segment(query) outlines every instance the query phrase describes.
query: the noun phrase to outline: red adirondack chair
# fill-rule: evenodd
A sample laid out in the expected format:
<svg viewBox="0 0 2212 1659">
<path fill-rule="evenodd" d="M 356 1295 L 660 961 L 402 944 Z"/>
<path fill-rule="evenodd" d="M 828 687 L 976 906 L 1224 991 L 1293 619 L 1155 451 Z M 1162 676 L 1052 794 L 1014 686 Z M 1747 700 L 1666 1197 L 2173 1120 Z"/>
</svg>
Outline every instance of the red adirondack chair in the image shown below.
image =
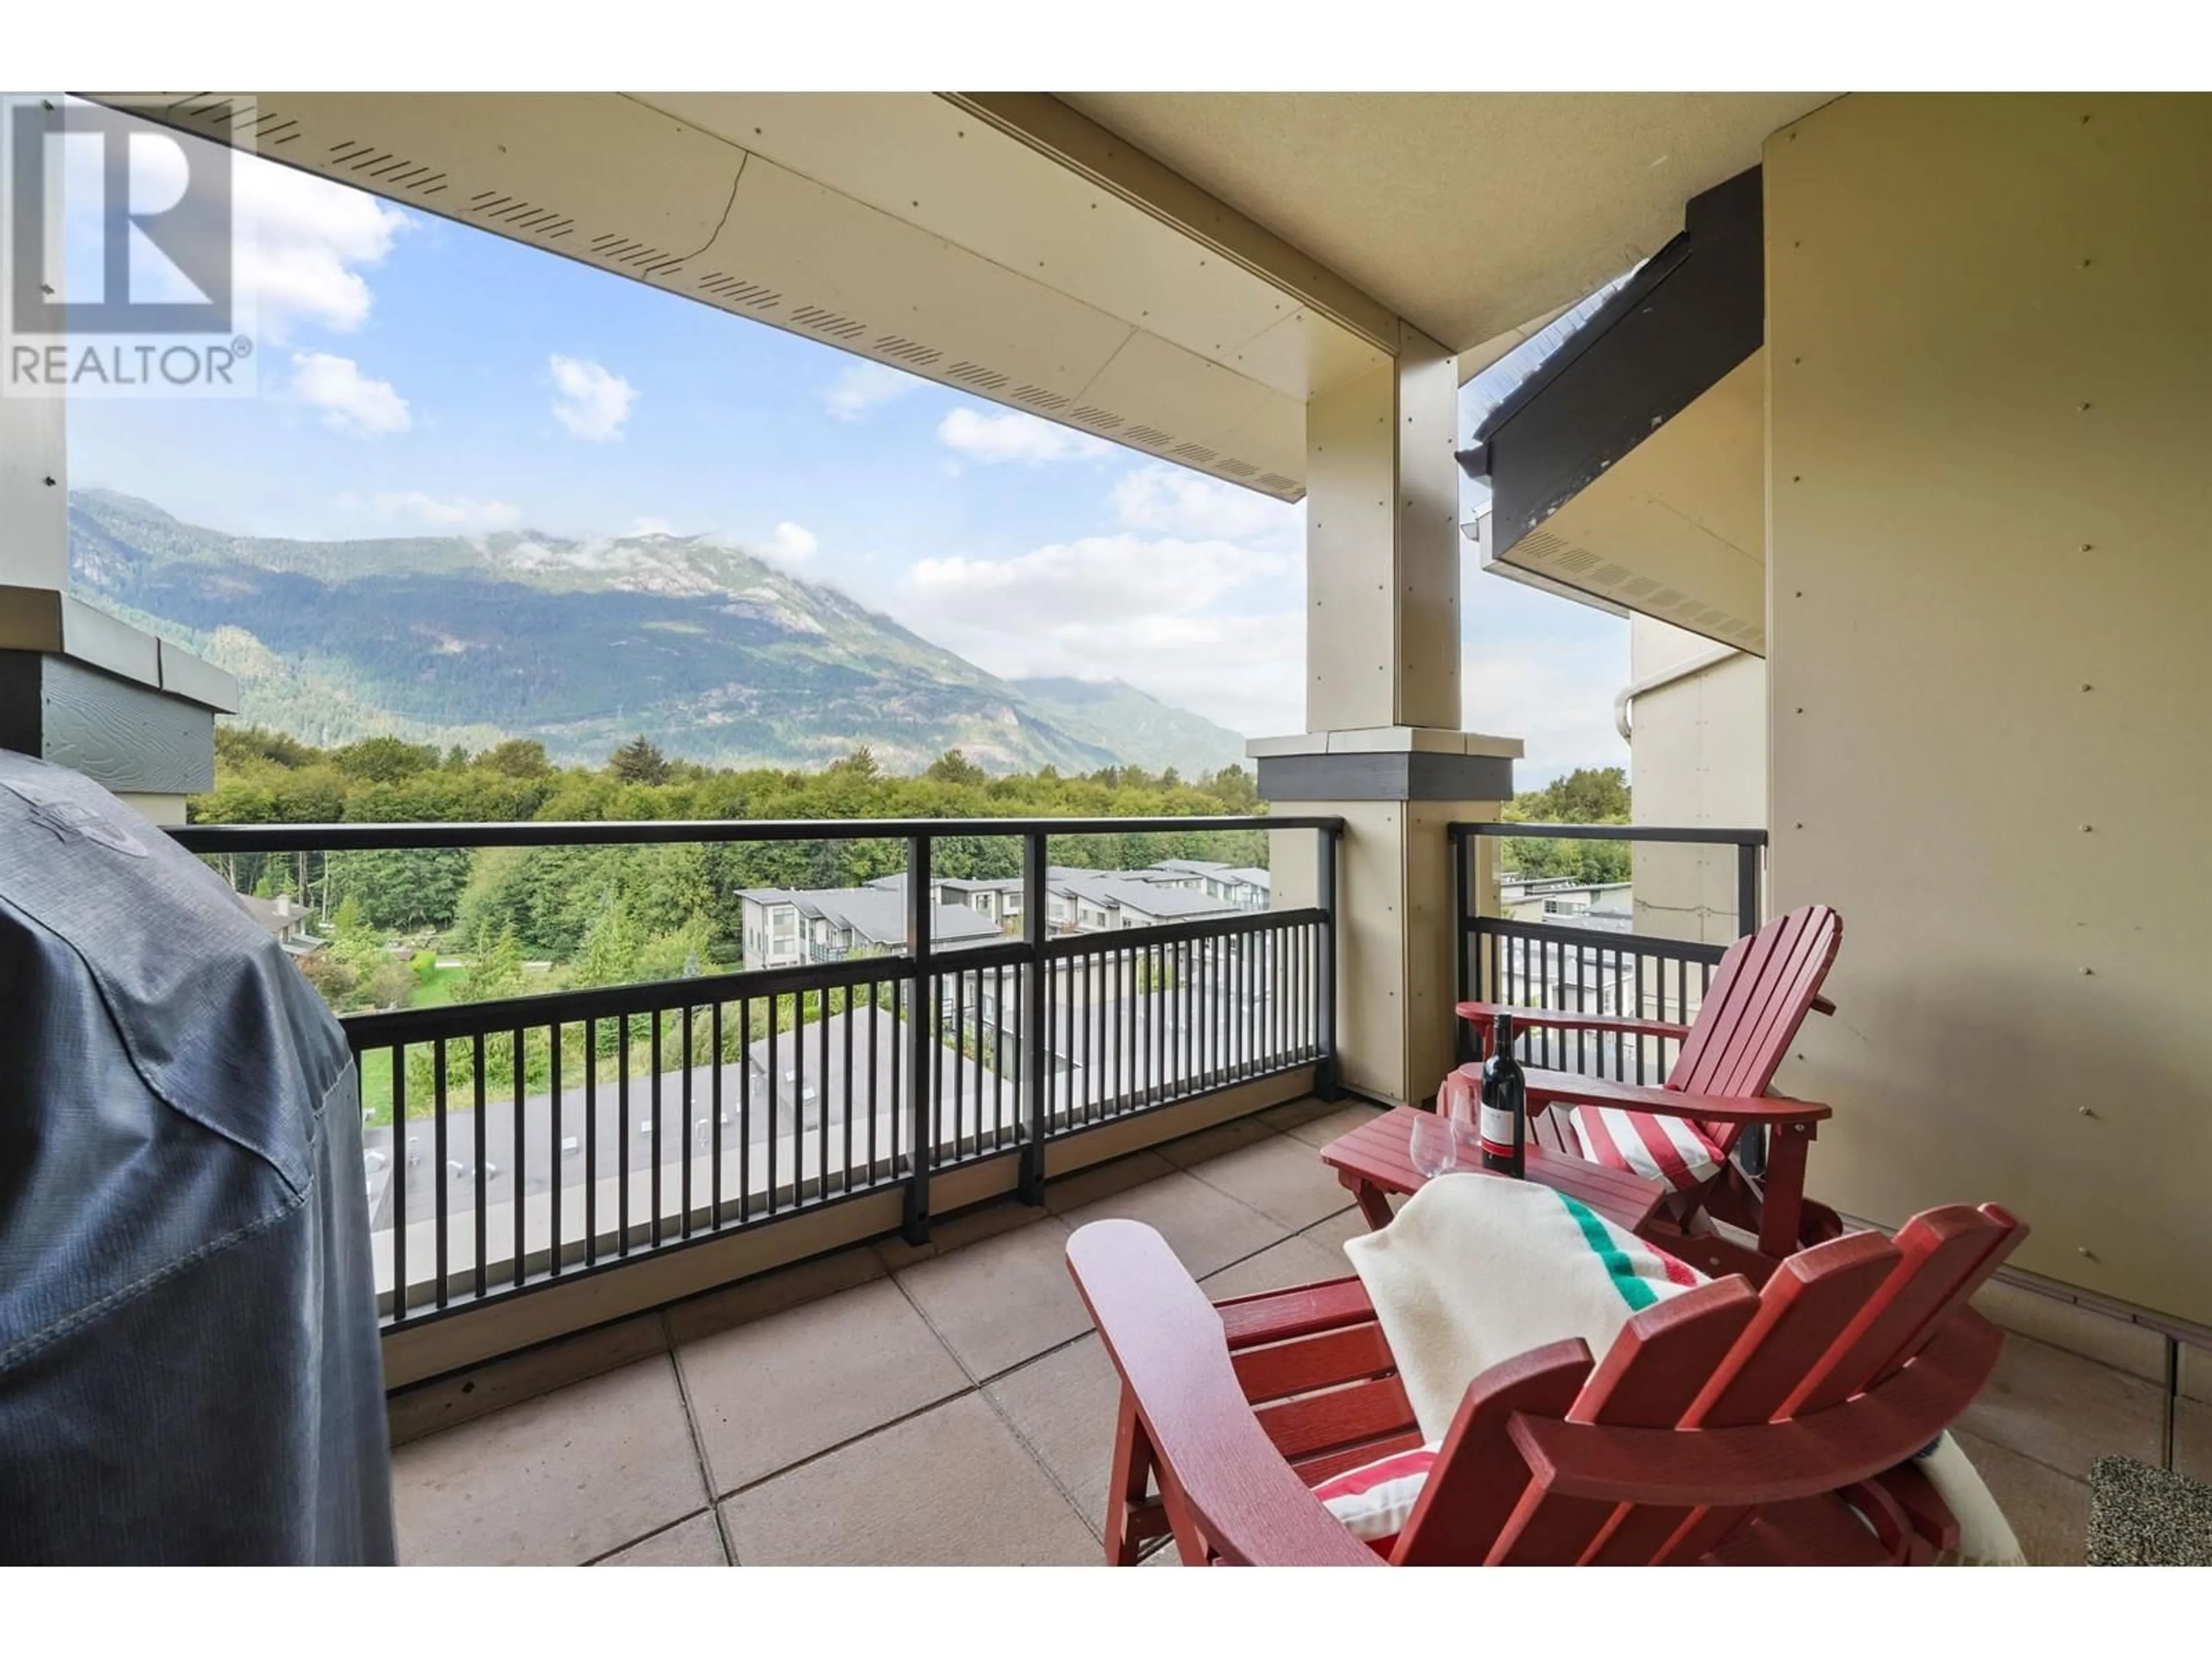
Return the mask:
<svg viewBox="0 0 2212 1659">
<path fill-rule="evenodd" d="M 1386 1550 L 1389 1565 L 1919 1564 L 1959 1544 L 1956 1522 L 1911 1460 L 1966 1409 L 1993 1370 L 2002 1337 L 1966 1301 L 2027 1231 L 2002 1209 L 1958 1206 L 1923 1213 L 1895 1237 L 1856 1233 L 1800 1252 L 1755 1291 L 1739 1275 L 1703 1285 L 1635 1315 L 1597 1364 L 1580 1340 L 1553 1344 L 1491 1368 L 1470 1383 L 1407 1520 Z M 1186 1565 L 1377 1565 L 1387 1546 L 1362 1543 L 1311 1491 L 1338 1474 L 1420 1445 L 1421 1436 L 1383 1334 L 1357 1278 L 1211 1304 L 1157 1233 L 1139 1223 L 1111 1219 L 1081 1227 L 1066 1246 L 1070 1269 L 1122 1382 L 1105 1534 L 1109 1565 L 1133 1565 L 1142 1542 L 1170 1533 Z"/>
<path fill-rule="evenodd" d="M 1488 1054 L 1496 1017 L 1510 1012 L 1518 1030 L 1535 1027 L 1681 1039 L 1680 1053 L 1664 1083 L 1655 1087 L 1534 1067 L 1526 1072 L 1532 1133 L 1551 1151 L 1662 1180 L 1675 1190 L 1663 1213 L 1686 1231 L 1702 1211 L 1758 1233 L 1759 1253 L 1771 1261 L 1842 1231 L 1834 1212 L 1804 1200 L 1806 1152 L 1829 1107 L 1767 1094 L 1769 1086 L 1808 1011 L 1834 1012 L 1820 988 L 1840 945 L 1843 921 L 1832 908 L 1815 905 L 1789 912 L 1729 948 L 1691 1024 L 1474 1002 L 1459 1002 L 1455 1012 L 1475 1029 L 1478 1054 Z M 1769 1130 L 1765 1175 L 1755 1182 L 1730 1158 L 1744 1127 L 1754 1123 Z M 1468 1109 L 1480 1081 L 1480 1064 L 1461 1066 L 1439 1090 L 1438 1110 Z M 1756 1266 L 1717 1243 L 1698 1251 L 1702 1263 L 1754 1270 Z"/>
</svg>

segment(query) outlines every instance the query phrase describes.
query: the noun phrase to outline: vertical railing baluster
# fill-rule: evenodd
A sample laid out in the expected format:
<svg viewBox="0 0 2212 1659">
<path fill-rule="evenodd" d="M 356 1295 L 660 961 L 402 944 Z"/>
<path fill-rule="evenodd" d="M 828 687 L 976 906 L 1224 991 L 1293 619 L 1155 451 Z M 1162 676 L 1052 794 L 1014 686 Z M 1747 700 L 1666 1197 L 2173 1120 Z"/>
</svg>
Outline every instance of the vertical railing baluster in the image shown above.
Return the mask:
<svg viewBox="0 0 2212 1659">
<path fill-rule="evenodd" d="M 930 1048 L 939 1046 L 935 1041 L 936 997 L 933 977 L 933 920 L 932 840 L 927 836 L 908 838 L 907 942 L 913 988 L 908 1034 L 913 1089 L 910 1179 L 904 1196 L 902 1232 L 909 1244 L 927 1243 L 930 1220 L 929 1182 L 933 1158 Z"/>
<path fill-rule="evenodd" d="M 1173 1003 L 1173 988 L 1170 960 L 1174 947 L 1171 944 L 1154 946 L 1154 988 L 1146 1004 L 1153 1040 L 1153 1087 L 1156 1103 L 1171 1098 L 1172 1036 L 1170 1018 Z"/>
<path fill-rule="evenodd" d="M 986 1146 L 983 1132 L 985 1103 L 981 1019 L 981 969 L 970 969 L 960 976 L 961 1054 L 969 1057 L 968 1073 L 973 1085 L 973 1153 L 981 1156 Z M 972 1056 L 967 1054 L 972 1044 Z"/>
<path fill-rule="evenodd" d="M 647 1012 L 650 1026 L 648 1060 L 650 1073 L 648 1089 L 651 1129 L 646 1144 L 650 1164 L 651 1243 L 657 1249 L 664 1240 L 663 1165 L 665 1162 L 665 1122 L 663 1109 L 662 1074 L 664 1063 L 662 1011 L 657 1006 Z"/>
<path fill-rule="evenodd" d="M 1335 1097 L 1340 1072 L 1336 1052 L 1336 1006 L 1337 869 L 1338 838 L 1334 830 L 1326 829 L 1315 832 L 1318 850 L 1316 898 L 1322 916 L 1318 962 L 1320 979 L 1316 1004 L 1321 1023 L 1320 1040 L 1322 1092 L 1325 1097 Z"/>
<path fill-rule="evenodd" d="M 750 1190 L 752 1108 L 752 1061 L 753 998 L 744 994 L 738 999 L 739 1024 L 739 1052 L 738 1146 L 738 1223 L 741 1228 L 750 1220 L 752 1212 Z"/>
<path fill-rule="evenodd" d="M 723 1135 L 725 1111 L 723 1012 L 724 1005 L 718 997 L 709 1008 L 710 1082 L 710 1190 L 708 1219 L 709 1230 L 718 1230 L 723 1222 Z"/>
<path fill-rule="evenodd" d="M 560 1022 L 550 1023 L 549 1054 L 551 1125 L 549 1133 L 549 1146 L 557 1153 L 562 1145 L 566 1116 L 562 1080 L 562 1037 Z M 548 1272 L 556 1276 L 562 1268 L 563 1184 L 557 1155 L 551 1164 L 550 1216 L 550 1223 Z"/>
<path fill-rule="evenodd" d="M 1575 1009 L 1577 1015 L 1587 1015 L 1587 980 L 1590 971 L 1588 948 L 1578 943 L 1572 947 Z M 1589 1069 L 1587 1031 L 1579 1030 L 1575 1033 L 1577 1068 L 1578 1073 L 1587 1074 Z"/>
<path fill-rule="evenodd" d="M 473 1036 L 472 1046 L 474 1121 L 473 1129 L 476 1205 L 473 1233 L 474 1257 L 474 1294 L 480 1300 L 487 1294 L 486 1263 L 488 1218 L 486 1042 L 481 1030 Z"/>
<path fill-rule="evenodd" d="M 412 1168 L 406 1127 L 405 1044 L 394 1042 L 391 1050 L 391 1106 L 393 1125 L 392 1176 L 389 1185 L 393 1199 L 393 1287 L 392 1322 L 404 1322 L 409 1313 L 406 1273 L 407 1182 Z"/>
<path fill-rule="evenodd" d="M 1135 1011 L 1134 1007 L 1135 949 L 1127 948 L 1117 953 L 1117 996 L 1113 1004 L 1117 1014 L 1115 1043 L 1117 1070 L 1116 1103 L 1124 1110 L 1133 1110 L 1140 1103 L 1136 1073 Z"/>
<path fill-rule="evenodd" d="M 584 1102 L 583 1151 L 585 1170 L 584 1193 L 585 1212 L 585 1261 L 587 1266 L 595 1264 L 598 1258 L 598 1217 L 596 1185 L 600 1115 L 597 1088 L 599 1019 L 594 1017 L 585 1019 L 583 1042 Z"/>
<path fill-rule="evenodd" d="M 525 1029 L 518 1024 L 512 1034 L 513 1111 L 511 1127 L 513 1144 L 512 1218 L 513 1240 L 511 1270 L 513 1285 L 519 1289 L 525 1281 L 526 1257 L 526 1220 L 527 1190 L 526 1152 L 526 1084 L 527 1070 Z M 555 1180 L 558 1178 L 558 1148 L 550 1148 L 549 1159 Z"/>
<path fill-rule="evenodd" d="M 689 1238 L 693 1231 L 693 1164 L 695 1159 L 696 1104 L 695 1073 L 694 1008 L 687 1003 L 681 1010 L 683 1023 L 681 1056 L 683 1079 L 681 1091 L 682 1132 L 678 1139 L 679 1154 L 682 1159 L 680 1186 L 681 1217 L 678 1237 Z"/>
<path fill-rule="evenodd" d="M 621 1235 L 618 1255 L 628 1256 L 632 1242 L 630 1142 L 633 1131 L 630 1113 L 630 1016 L 625 1012 L 617 1018 L 617 1050 L 616 1133 L 620 1182 L 617 1196 L 617 1219 Z M 596 1050 L 592 1062 L 596 1070 Z"/>
<path fill-rule="evenodd" d="M 793 1134 L 789 1153 L 793 1208 L 803 1207 L 806 1200 L 809 1085 L 807 1073 L 810 1026 L 807 1018 L 807 993 L 801 988 L 792 994 L 791 1065 L 793 1069 Z M 818 1078 L 811 1091 L 816 1103 L 813 1115 L 819 1121 L 821 1108 L 821 1091 Z M 819 1027 L 819 1003 L 814 1026 Z"/>
<path fill-rule="evenodd" d="M 1176 1054 L 1175 1094 L 1179 1097 L 1193 1094 L 1192 996 L 1190 960 L 1194 941 L 1179 940 L 1175 948 L 1176 986 L 1174 998 Z"/>
<path fill-rule="evenodd" d="M 901 1127 L 906 1111 L 902 1075 L 906 1046 L 904 1028 L 899 1018 L 906 981 L 901 978 L 890 983 L 892 1021 L 890 1030 L 892 1040 L 889 1059 L 889 1088 L 887 1095 L 890 1133 L 890 1163 L 895 1173 L 900 1155 Z"/>
<path fill-rule="evenodd" d="M 1564 1009 L 1566 976 L 1565 952 L 1562 944 L 1555 939 L 1549 944 L 1549 958 L 1552 965 L 1547 978 L 1547 1006 Z M 1553 1031 L 1547 1054 L 1557 1051 L 1550 1064 L 1562 1066 L 1566 1057 L 1565 1033 Z"/>
<path fill-rule="evenodd" d="M 825 986 L 817 994 L 817 1202 L 827 1199 L 830 1190 L 829 1170 L 830 1082 L 830 988 Z"/>
<path fill-rule="evenodd" d="M 1447 851 L 1452 865 L 1452 940 L 1455 1002 L 1474 1000 L 1478 994 L 1470 985 L 1469 928 L 1471 911 L 1470 838 L 1462 826 L 1454 823 L 1447 828 Z M 1454 1016 L 1455 1055 L 1462 1064 L 1473 1059 L 1471 1027 Z"/>
<path fill-rule="evenodd" d="M 1237 936 L 1242 992 L 1240 999 L 1240 1023 L 1241 1076 L 1249 1078 L 1256 1072 L 1257 1003 L 1257 979 L 1254 953 L 1255 935 L 1246 932 Z"/>
<path fill-rule="evenodd" d="M 1024 1200 L 1035 1206 L 1043 1203 L 1045 1140 L 1050 1131 L 1051 1104 L 1047 1096 L 1050 1064 L 1053 963 L 1042 953 L 1049 932 L 1048 918 L 1048 843 L 1045 836 L 1033 833 L 1024 838 L 1023 878 L 1024 910 L 1022 936 L 1026 955 L 1016 981 L 1023 1002 L 1018 1049 L 1022 1069 L 1017 1089 L 1018 1103 L 1022 1115 L 1019 1189 Z"/>
<path fill-rule="evenodd" d="M 784 1084 L 779 1058 L 781 997 L 772 994 L 768 999 L 766 1053 L 769 1118 L 766 1143 L 766 1186 L 764 1213 L 771 1217 L 776 1212 L 779 1187 L 779 1146 L 784 1101 Z"/>
<path fill-rule="evenodd" d="M 1270 951 L 1270 994 L 1274 1037 L 1271 1070 L 1283 1066 L 1289 1041 L 1285 993 L 1288 957 L 1288 936 L 1283 929 L 1274 927 L 1268 934 Z"/>
<path fill-rule="evenodd" d="M 878 1035 L 881 1012 L 880 994 L 882 981 L 870 981 L 867 1027 L 867 1115 L 866 1135 L 869 1185 L 878 1178 L 878 1140 L 877 1120 L 880 1103 L 878 1087 Z"/>
<path fill-rule="evenodd" d="M 854 1091 L 854 1045 L 855 1002 L 859 988 L 857 981 L 844 988 L 842 1018 L 842 1066 L 840 1091 L 842 1115 L 841 1193 L 849 1193 L 852 1188 L 852 1170 L 854 1153 L 853 1104 Z"/>
<path fill-rule="evenodd" d="M 449 1173 L 447 1039 L 441 1036 L 432 1041 L 434 1167 L 434 1306 L 441 1310 L 447 1305 L 450 1253 L 448 1216 L 450 1176 Z"/>
<path fill-rule="evenodd" d="M 979 1006 L 976 1023 L 978 1051 L 980 1055 L 987 1041 L 991 1044 L 990 1060 L 993 1131 L 991 1145 L 994 1152 L 1004 1150 L 1007 1139 L 1003 1077 L 1005 1056 L 998 1038 L 1005 1018 L 1003 964 L 994 964 L 991 968 L 993 994 L 988 1022 Z"/>
</svg>

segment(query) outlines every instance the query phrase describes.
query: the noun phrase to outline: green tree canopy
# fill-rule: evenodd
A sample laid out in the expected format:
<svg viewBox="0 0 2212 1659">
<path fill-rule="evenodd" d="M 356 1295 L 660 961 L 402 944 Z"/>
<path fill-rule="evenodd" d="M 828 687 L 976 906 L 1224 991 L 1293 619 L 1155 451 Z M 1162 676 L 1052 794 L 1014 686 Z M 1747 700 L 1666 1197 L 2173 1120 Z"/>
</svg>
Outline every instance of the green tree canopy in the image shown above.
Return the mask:
<svg viewBox="0 0 2212 1659">
<path fill-rule="evenodd" d="M 980 766 L 968 760 L 957 748 L 946 751 L 929 767 L 924 775 L 935 782 L 966 787 L 978 787 L 987 781 L 987 775 Z"/>
<path fill-rule="evenodd" d="M 508 778 L 521 779 L 544 778 L 554 771 L 544 743 L 535 739 L 508 739 L 483 752 L 477 759 L 477 764 Z"/>
<path fill-rule="evenodd" d="M 194 823 L 507 822 L 521 820 L 1121 817 L 1257 813 L 1261 809 L 1249 771 L 1231 768 L 1193 783 L 1121 767 L 1075 777 L 1050 771 L 991 778 L 960 755 L 945 756 L 923 776 L 890 775 L 862 748 L 814 774 L 775 768 L 716 771 L 672 762 L 644 739 L 643 773 L 666 772 L 658 783 L 607 767 L 553 767 L 535 739 L 502 742 L 451 770 L 440 752 L 381 738 L 327 751 L 267 732 L 227 726 L 219 731 L 216 787 L 190 803 Z M 510 931 L 526 957 L 571 963 L 612 895 L 619 898 L 640 949 L 681 935 L 678 964 L 697 954 L 703 969 L 740 962 L 744 888 L 855 886 L 904 868 L 903 842 L 855 839 L 797 842 L 359 851 L 331 854 L 221 854 L 224 876 L 241 890 L 291 891 L 357 939 L 354 994 L 367 999 L 393 983 L 380 945 L 390 933 L 441 932 L 453 950 L 489 951 Z M 1267 838 L 1258 819 L 1249 831 L 1051 836 L 1048 854 L 1055 863 L 1103 868 L 1129 867 L 1176 856 L 1265 866 Z M 985 835 L 939 838 L 933 851 L 937 871 L 951 877 L 1012 877 L 1022 869 L 1019 838 Z"/>
<path fill-rule="evenodd" d="M 409 744 L 397 738 L 380 737 L 363 739 L 337 750 L 330 757 L 337 769 L 351 776 L 388 783 L 439 767 L 441 755 L 434 745 Z"/>
<path fill-rule="evenodd" d="M 1510 823 L 1627 823 L 1631 815 L 1631 794 L 1623 768 L 1577 769 L 1540 789 L 1517 794 L 1501 815 Z M 1508 839 L 1503 854 L 1506 866 L 1516 873 L 1535 878 L 1557 878 L 1591 883 L 1614 883 L 1630 880 L 1631 856 L 1628 843 L 1526 836 Z"/>
</svg>

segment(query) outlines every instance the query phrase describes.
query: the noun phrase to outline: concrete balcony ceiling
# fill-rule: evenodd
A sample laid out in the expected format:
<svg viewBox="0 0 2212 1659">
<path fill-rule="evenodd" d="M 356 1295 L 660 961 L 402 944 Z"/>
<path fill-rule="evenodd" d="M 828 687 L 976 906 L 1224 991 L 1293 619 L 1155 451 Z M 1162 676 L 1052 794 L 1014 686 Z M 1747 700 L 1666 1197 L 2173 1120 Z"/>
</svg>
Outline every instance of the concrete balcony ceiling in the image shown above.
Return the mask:
<svg viewBox="0 0 2212 1659">
<path fill-rule="evenodd" d="M 1674 234 L 1686 198 L 1755 162 L 1765 136 L 1823 100 L 1814 94 L 1612 95 L 704 94 L 89 94 L 180 128 L 633 278 L 1289 501 L 1304 494 L 1306 399 L 1378 368 L 1396 349 L 1400 319 L 1461 353 L 1468 374 Z"/>
</svg>

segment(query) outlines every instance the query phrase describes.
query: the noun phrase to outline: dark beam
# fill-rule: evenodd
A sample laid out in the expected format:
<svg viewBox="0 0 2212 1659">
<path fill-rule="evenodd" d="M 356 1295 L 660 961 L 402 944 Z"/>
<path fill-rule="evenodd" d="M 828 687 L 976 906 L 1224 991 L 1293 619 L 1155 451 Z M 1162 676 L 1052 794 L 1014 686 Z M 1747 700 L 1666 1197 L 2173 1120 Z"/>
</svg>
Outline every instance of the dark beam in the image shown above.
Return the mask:
<svg viewBox="0 0 2212 1659">
<path fill-rule="evenodd" d="M 1488 416 L 1459 459 L 1467 474 L 1492 484 L 1493 554 L 1508 550 L 1759 348 L 1764 339 L 1763 215 L 1760 172 L 1754 167 L 1689 201 L 1683 229 Z"/>
</svg>

